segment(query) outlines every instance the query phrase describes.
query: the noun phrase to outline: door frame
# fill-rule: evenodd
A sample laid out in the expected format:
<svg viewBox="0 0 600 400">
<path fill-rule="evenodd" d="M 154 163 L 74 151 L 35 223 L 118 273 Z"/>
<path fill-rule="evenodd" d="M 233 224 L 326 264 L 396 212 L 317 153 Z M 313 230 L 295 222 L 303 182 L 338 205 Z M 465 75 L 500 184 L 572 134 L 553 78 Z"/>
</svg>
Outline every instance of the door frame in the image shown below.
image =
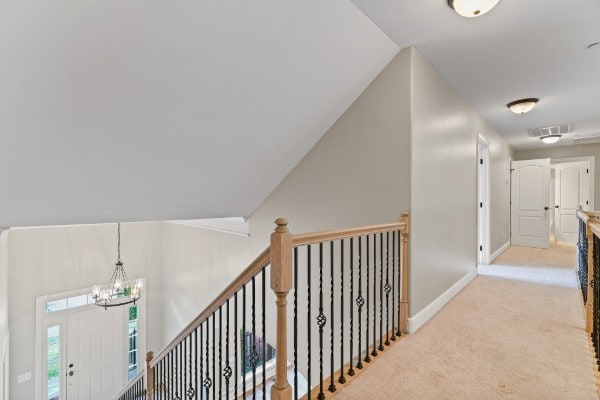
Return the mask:
<svg viewBox="0 0 600 400">
<path fill-rule="evenodd" d="M 60 376 L 61 398 L 66 388 L 66 376 L 62 372 L 66 370 L 67 322 L 67 315 L 98 306 L 91 304 L 55 312 L 50 314 L 46 312 L 46 302 L 92 293 L 90 288 L 83 288 L 49 295 L 36 297 L 35 351 L 35 400 L 43 400 L 46 393 L 45 383 L 46 367 L 45 360 L 46 348 L 45 337 L 48 326 L 60 325 L 61 357 L 61 372 Z M 145 359 L 146 349 L 146 296 L 142 296 L 136 303 L 138 307 L 138 359 Z M 123 327 L 124 343 L 128 344 L 128 312 L 123 312 Z M 123 382 L 128 383 L 128 369 L 126 366 L 123 370 Z M 128 364 L 128 352 L 124 352 L 123 363 Z M 143 286 L 146 287 L 145 278 L 142 278 Z M 130 307 L 134 304 L 129 304 L 122 307 Z"/>
<path fill-rule="evenodd" d="M 477 151 L 477 207 L 478 241 L 477 247 L 478 253 L 477 259 L 479 264 L 490 265 L 490 203 L 491 199 L 490 180 L 490 143 L 480 134 L 478 134 Z M 483 207 L 480 207 L 480 202 L 482 203 Z"/>
</svg>

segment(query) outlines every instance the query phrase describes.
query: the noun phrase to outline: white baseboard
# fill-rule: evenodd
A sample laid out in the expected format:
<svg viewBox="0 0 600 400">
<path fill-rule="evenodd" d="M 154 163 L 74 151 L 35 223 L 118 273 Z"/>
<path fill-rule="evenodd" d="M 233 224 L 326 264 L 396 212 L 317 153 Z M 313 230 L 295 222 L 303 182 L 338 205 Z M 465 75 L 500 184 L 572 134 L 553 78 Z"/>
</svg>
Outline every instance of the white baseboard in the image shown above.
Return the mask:
<svg viewBox="0 0 600 400">
<path fill-rule="evenodd" d="M 505 251 L 510 247 L 510 240 L 509 240 L 492 254 L 490 257 L 490 264 L 497 258 Z"/>
<path fill-rule="evenodd" d="M 430 319 L 436 314 L 457 294 L 473 280 L 477 277 L 478 271 L 476 266 L 466 275 L 436 299 L 415 315 L 412 317 L 408 318 L 408 329 L 410 334 L 414 333 L 419 329 Z"/>
</svg>

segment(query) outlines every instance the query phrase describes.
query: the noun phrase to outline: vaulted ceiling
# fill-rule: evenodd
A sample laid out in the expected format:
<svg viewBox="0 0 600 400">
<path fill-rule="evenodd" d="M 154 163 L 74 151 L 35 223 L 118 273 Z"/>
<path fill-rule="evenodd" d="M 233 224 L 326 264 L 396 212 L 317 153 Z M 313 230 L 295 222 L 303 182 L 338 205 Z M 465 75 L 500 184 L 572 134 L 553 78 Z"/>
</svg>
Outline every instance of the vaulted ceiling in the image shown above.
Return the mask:
<svg viewBox="0 0 600 400">
<path fill-rule="evenodd" d="M 600 40 L 600 1 L 596 0 L 501 0 L 496 8 L 479 18 L 464 19 L 448 8 L 446 1 L 382 0 L 252 0 L 212 0 L 169 2 L 162 0 L 60 0 L 0 1 L 0 227 L 123 221 L 178 219 L 250 215 L 400 49 L 414 45 L 516 150 L 543 146 L 539 140 L 528 136 L 527 129 L 572 122 L 575 132 L 558 143 L 571 144 L 573 137 L 600 137 L 600 45 L 587 50 L 587 45 Z M 539 105 L 527 115 L 509 113 L 505 103 L 522 97 L 540 97 Z"/>
<path fill-rule="evenodd" d="M 0 226 L 21 226 L 121 221 L 179 219 L 249 215 L 289 172 L 398 51 L 398 47 L 348 0 L 257 0 L 249 1 L 79 0 L 33 1 L 9 0 L 0 3 Z"/>
</svg>

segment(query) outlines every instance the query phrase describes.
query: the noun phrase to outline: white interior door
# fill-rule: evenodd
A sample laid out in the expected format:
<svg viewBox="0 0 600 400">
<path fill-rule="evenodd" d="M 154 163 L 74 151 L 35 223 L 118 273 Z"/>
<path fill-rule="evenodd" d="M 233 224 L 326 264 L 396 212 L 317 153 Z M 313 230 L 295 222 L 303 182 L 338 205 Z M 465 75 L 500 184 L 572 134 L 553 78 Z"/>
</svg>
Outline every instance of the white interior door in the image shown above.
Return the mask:
<svg viewBox="0 0 600 400">
<path fill-rule="evenodd" d="M 124 344 L 125 340 L 123 307 L 116 307 L 105 309 L 95 307 L 69 314 L 67 324 L 68 328 L 67 337 L 66 400 L 110 400 L 125 384 L 125 375 L 123 371 L 125 349 Z"/>
<path fill-rule="evenodd" d="M 512 161 L 511 190 L 511 244 L 519 246 L 549 248 L 550 222 L 550 159 L 539 159 L 535 160 Z"/>
<path fill-rule="evenodd" d="M 578 235 L 578 223 L 576 215 L 576 211 L 580 207 L 587 211 L 589 200 L 589 165 L 587 161 L 555 164 L 555 233 L 557 241 L 576 243 Z"/>
</svg>

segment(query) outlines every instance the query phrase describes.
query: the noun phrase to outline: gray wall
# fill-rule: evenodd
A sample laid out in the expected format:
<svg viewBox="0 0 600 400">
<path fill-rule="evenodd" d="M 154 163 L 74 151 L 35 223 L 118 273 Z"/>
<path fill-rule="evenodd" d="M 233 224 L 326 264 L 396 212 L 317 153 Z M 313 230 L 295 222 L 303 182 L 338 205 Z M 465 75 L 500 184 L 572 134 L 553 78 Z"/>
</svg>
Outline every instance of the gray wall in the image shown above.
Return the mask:
<svg viewBox="0 0 600 400">
<path fill-rule="evenodd" d="M 479 132 L 491 141 L 492 175 L 492 196 L 499 195 L 492 207 L 492 212 L 497 214 L 492 219 L 492 252 L 508 240 L 508 225 L 509 217 L 505 183 L 497 183 L 508 163 L 510 150 L 496 132 L 487 125 L 473 107 L 466 103 L 431 64 L 412 48 L 412 109 L 411 114 L 412 134 L 412 185 L 411 200 L 412 220 L 411 243 L 410 314 L 415 315 L 477 266 L 477 136 Z"/>
<path fill-rule="evenodd" d="M 600 155 L 600 143 L 595 143 L 593 144 L 575 145 L 554 147 L 556 146 L 550 146 L 540 149 L 520 151 L 515 152 L 515 160 L 523 160 L 543 158 L 549 158 L 556 159 L 560 158 L 581 157 L 592 156 L 596 157 L 595 168 L 595 177 L 594 186 L 595 190 L 594 199 L 594 204 L 596 208 L 600 207 L 600 166 L 597 160 Z"/>
<path fill-rule="evenodd" d="M 8 399 L 6 392 L 7 392 L 8 381 L 7 377 L 8 373 L 8 368 L 5 370 L 3 361 L 8 361 L 8 326 L 8 253 L 8 231 L 0 232 L 0 400 Z M 6 380 L 6 386 L 4 383 Z"/>
</svg>

